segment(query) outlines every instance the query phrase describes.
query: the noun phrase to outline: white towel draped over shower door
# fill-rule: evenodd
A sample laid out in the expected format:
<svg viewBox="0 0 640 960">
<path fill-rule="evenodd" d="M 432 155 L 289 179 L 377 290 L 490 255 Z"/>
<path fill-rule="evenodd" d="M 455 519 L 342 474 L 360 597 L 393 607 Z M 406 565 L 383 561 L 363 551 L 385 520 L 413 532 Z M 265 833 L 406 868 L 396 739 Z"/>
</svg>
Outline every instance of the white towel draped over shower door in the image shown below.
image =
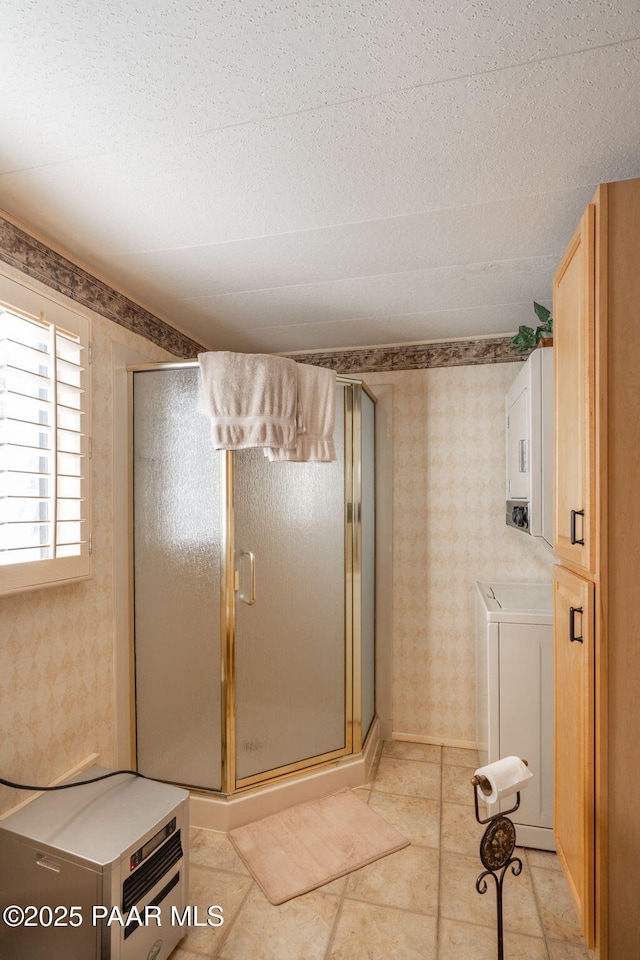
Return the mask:
<svg viewBox="0 0 640 960">
<path fill-rule="evenodd" d="M 335 423 L 336 385 L 336 371 L 307 364 L 298 363 L 298 380 L 301 404 L 306 428 L 305 433 L 299 433 L 295 445 L 291 449 L 271 448 L 265 452 L 270 461 L 320 462 L 331 462 L 337 460 L 333 436 Z"/>
<path fill-rule="evenodd" d="M 211 419 L 211 437 L 215 449 L 222 450 L 242 449 L 251 447 L 294 448 L 300 427 L 300 416 L 298 392 L 298 365 L 291 359 L 260 354 L 246 354 L 223 351 L 213 351 L 198 355 L 200 370 L 200 396 L 201 408 Z"/>
</svg>

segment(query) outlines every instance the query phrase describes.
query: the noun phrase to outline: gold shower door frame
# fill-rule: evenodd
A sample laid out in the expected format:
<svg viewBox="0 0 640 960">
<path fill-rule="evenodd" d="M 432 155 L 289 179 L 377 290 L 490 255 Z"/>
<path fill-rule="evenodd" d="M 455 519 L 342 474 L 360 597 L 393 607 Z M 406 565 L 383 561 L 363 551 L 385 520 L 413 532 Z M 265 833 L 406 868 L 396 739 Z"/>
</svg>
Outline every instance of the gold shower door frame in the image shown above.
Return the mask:
<svg viewBox="0 0 640 960">
<path fill-rule="evenodd" d="M 235 595 L 236 559 L 234 537 L 235 524 L 233 499 L 235 458 L 234 452 L 226 452 L 223 488 L 224 532 L 224 574 L 221 581 L 228 586 L 221 604 L 222 670 L 222 783 L 224 792 L 231 793 L 263 783 L 286 778 L 310 768 L 317 768 L 360 753 L 362 749 L 361 642 L 361 475 L 360 462 L 361 440 L 360 420 L 361 394 L 363 388 L 375 402 L 375 398 L 360 380 L 337 375 L 337 382 L 345 386 L 345 498 L 345 741 L 344 747 L 240 779 L 236 778 L 235 669 Z"/>
<path fill-rule="evenodd" d="M 221 793 L 232 794 L 263 784 L 289 778 L 304 770 L 327 766 L 361 753 L 364 745 L 362 735 L 362 598 L 361 557 L 362 535 L 361 410 L 363 389 L 375 403 L 375 396 L 360 379 L 336 375 L 337 383 L 344 384 L 345 470 L 344 480 L 345 536 L 344 558 L 345 608 L 344 668 L 345 682 L 345 747 L 294 762 L 241 779 L 236 778 L 236 617 L 235 613 L 237 572 L 234 537 L 235 523 L 234 489 L 235 455 L 234 451 L 221 451 L 221 565 L 220 628 L 221 738 Z M 130 366 L 130 409 L 132 413 L 132 374 L 144 371 L 198 367 L 198 361 L 176 361 Z M 131 450 L 130 501 L 133 504 L 133 454 Z M 131 680 L 131 703 L 135 705 L 135 676 L 132 669 Z M 131 602 L 131 648 L 133 652 L 133 596 Z M 136 735 L 134 706 L 132 737 L 135 751 Z M 133 524 L 131 524 L 130 548 L 133 553 Z"/>
</svg>

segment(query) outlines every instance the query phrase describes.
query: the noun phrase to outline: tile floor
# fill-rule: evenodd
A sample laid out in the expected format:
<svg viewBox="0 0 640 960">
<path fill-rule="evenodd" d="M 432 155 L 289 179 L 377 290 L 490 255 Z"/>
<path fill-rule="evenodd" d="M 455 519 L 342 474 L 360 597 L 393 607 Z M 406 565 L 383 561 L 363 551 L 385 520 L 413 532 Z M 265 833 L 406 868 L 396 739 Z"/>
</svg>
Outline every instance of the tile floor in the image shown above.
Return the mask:
<svg viewBox="0 0 640 960">
<path fill-rule="evenodd" d="M 198 906 L 201 917 L 212 903 L 223 906 L 225 923 L 217 928 L 192 929 L 172 955 L 171 960 L 361 960 L 493 960 L 497 957 L 494 884 L 483 897 L 476 892 L 475 881 L 482 869 L 478 853 L 482 829 L 475 820 L 470 779 L 478 763 L 475 751 L 394 741 L 385 743 L 370 783 L 355 792 L 412 841 L 410 846 L 310 893 L 276 907 L 268 903 L 225 835 L 205 830 L 192 830 L 190 904 Z M 505 960 L 591 960 L 592 956 L 581 937 L 570 896 L 555 854 L 520 848 L 523 869 L 520 877 L 506 875 L 504 891 Z"/>
</svg>

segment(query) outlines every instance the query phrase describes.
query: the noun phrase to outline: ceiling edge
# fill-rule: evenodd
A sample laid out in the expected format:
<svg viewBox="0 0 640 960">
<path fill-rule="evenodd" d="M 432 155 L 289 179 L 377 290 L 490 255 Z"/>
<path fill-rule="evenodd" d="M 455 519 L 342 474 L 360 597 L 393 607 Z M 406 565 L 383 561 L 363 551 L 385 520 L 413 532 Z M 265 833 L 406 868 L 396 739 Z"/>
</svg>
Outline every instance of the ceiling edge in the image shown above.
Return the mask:
<svg viewBox="0 0 640 960">
<path fill-rule="evenodd" d="M 172 326 L 46 244 L 6 217 L 0 215 L 0 260 L 73 300 L 165 349 L 176 357 L 191 359 L 208 348 Z M 525 355 L 517 353 L 508 336 L 455 340 L 359 349 L 298 352 L 288 355 L 297 361 L 333 369 L 340 373 L 384 372 L 439 367 L 511 362 L 527 359 Z"/>
<path fill-rule="evenodd" d="M 41 282 L 74 301 L 158 345 L 177 357 L 192 359 L 206 347 L 170 325 L 50 247 L 5 217 L 0 215 L 0 259 L 28 276 Z"/>
</svg>

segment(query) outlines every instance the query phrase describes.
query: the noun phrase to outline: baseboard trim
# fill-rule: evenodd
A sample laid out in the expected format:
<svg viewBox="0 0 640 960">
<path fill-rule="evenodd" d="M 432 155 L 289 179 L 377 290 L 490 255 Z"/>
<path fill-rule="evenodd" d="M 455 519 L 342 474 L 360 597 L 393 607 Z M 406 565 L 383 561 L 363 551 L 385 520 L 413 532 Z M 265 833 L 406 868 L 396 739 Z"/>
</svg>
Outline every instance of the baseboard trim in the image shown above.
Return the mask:
<svg viewBox="0 0 640 960">
<path fill-rule="evenodd" d="M 477 745 L 476 741 L 464 740 L 420 735 L 393 731 L 391 737 L 394 740 L 408 742 L 429 744 L 470 749 L 477 749 Z"/>
<path fill-rule="evenodd" d="M 96 752 L 88 755 L 81 761 L 58 777 L 46 784 L 46 786 L 56 786 L 89 768 L 94 765 L 99 765 L 100 756 Z M 43 795 L 43 791 L 32 793 L 24 800 L 19 802 L 0 814 L 0 820 L 2 820 L 26 806 L 38 797 Z"/>
</svg>

